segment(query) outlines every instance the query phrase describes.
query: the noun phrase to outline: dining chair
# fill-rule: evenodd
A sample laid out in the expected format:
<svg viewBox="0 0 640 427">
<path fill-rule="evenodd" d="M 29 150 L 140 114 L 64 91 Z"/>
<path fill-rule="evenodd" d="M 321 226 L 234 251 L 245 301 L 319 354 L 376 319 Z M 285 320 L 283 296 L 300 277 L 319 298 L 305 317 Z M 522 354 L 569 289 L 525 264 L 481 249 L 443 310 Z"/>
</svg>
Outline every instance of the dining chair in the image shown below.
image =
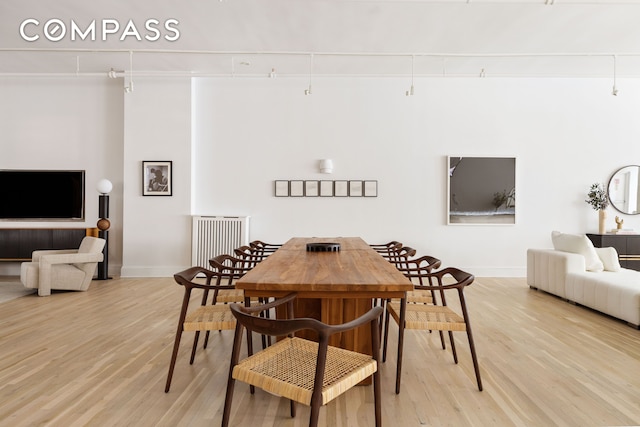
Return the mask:
<svg viewBox="0 0 640 427">
<path fill-rule="evenodd" d="M 175 339 L 164 392 L 169 392 L 182 334 L 186 331 L 194 331 L 195 335 L 190 360 L 191 365 L 194 361 L 200 331 L 225 330 L 235 329 L 236 321 L 227 304 L 216 304 L 217 293 L 224 290 L 233 288 L 233 285 L 221 284 L 222 275 L 204 268 L 195 266 L 174 274 L 174 279 L 176 283 L 184 287 L 184 291 Z M 190 308 L 193 290 L 201 290 L 203 295 L 197 308 Z M 199 275 L 205 275 L 205 284 L 193 280 Z M 207 304 L 209 292 L 213 292 L 212 303 Z"/>
<path fill-rule="evenodd" d="M 467 307 L 464 295 L 464 288 L 472 284 L 474 280 L 474 275 L 458 269 L 449 267 L 438 271 L 420 273 L 421 278 L 429 284 L 415 285 L 416 288 L 439 293 L 442 305 L 406 303 L 406 299 L 388 302 L 385 318 L 385 328 L 383 350 L 383 361 L 387 360 L 386 355 L 388 336 L 389 316 L 393 318 L 399 326 L 396 378 L 396 394 L 400 393 L 400 384 L 403 352 L 404 330 L 409 329 L 447 331 L 452 350 L 454 361 L 457 365 L 458 359 L 453 335 L 453 331 L 466 331 L 478 387 L 481 392 L 483 390 L 480 374 Z M 445 294 L 453 292 L 457 293 L 462 316 L 448 306 Z M 442 341 L 443 350 L 445 348 L 444 339 Z"/>
<path fill-rule="evenodd" d="M 383 244 L 370 244 L 369 246 L 382 255 L 389 255 L 392 250 L 398 249 L 402 247 L 402 243 L 401 243 L 397 241 L 390 241 L 390 242 Z"/>
<path fill-rule="evenodd" d="M 255 240 L 251 242 L 250 241 L 249 246 L 257 250 L 264 255 L 268 255 L 274 252 L 278 249 L 284 245 L 280 244 L 267 243 L 259 240 Z"/>
<path fill-rule="evenodd" d="M 407 303 L 437 304 L 435 293 L 433 290 L 423 289 L 423 273 L 429 273 L 435 270 L 441 266 L 441 261 L 437 258 L 427 255 L 416 258 L 406 259 L 396 264 L 397 269 L 414 284 L 414 289 L 407 292 L 406 297 Z M 444 347 L 444 335 L 442 331 L 439 331 L 440 339 Z M 384 320 L 380 323 L 381 327 L 389 320 L 386 315 Z M 382 301 L 381 305 L 385 308 L 388 301 Z M 415 252 L 411 250 L 406 253 L 411 254 Z M 383 352 L 386 358 L 386 351 Z"/>
<path fill-rule="evenodd" d="M 416 258 L 404 260 L 404 265 L 397 266 L 398 270 L 416 285 L 413 290 L 407 293 L 407 302 L 411 303 L 436 304 L 435 291 L 422 288 L 424 276 L 423 273 L 431 273 L 440 267 L 442 263 L 440 259 L 427 255 Z"/>
<path fill-rule="evenodd" d="M 231 304 L 231 311 L 237 322 L 229 371 L 222 423 L 223 427 L 229 425 L 235 380 L 249 384 L 251 393 L 258 387 L 265 391 L 290 399 L 290 417 L 295 417 L 295 402 L 311 406 L 309 426 L 314 427 L 318 425 L 319 412 L 321 407 L 367 378 L 373 375 L 374 406 L 376 427 L 381 425 L 381 401 L 379 366 L 379 344 L 378 321 L 383 311 L 381 307 L 375 307 L 356 319 L 340 325 L 327 325 L 315 319 L 307 318 L 294 319 L 293 307 L 294 293 L 261 306 L 247 307 L 237 304 Z M 367 355 L 327 345 L 331 335 L 356 328 L 370 323 L 372 355 Z M 242 340 L 245 328 L 249 337 L 254 332 L 282 337 L 275 344 L 254 354 L 250 344 L 247 357 L 240 360 Z M 255 316 L 259 312 L 279 306 L 286 306 L 286 318 L 281 320 Z M 319 338 L 318 342 L 308 340 L 292 335 L 297 331 L 309 329 L 315 331 Z"/>
<path fill-rule="evenodd" d="M 234 253 L 236 257 L 247 261 L 246 266 L 250 268 L 254 268 L 257 264 L 265 259 L 271 254 L 265 253 L 258 248 L 244 245 L 234 249 Z"/>
<path fill-rule="evenodd" d="M 243 290 L 235 288 L 235 281 L 255 267 L 253 261 L 247 258 L 235 257 L 228 254 L 222 254 L 209 259 L 210 266 L 223 277 L 228 285 L 234 285 L 231 289 L 220 290 L 217 296 L 217 302 L 229 303 L 233 302 L 242 303 L 245 299 Z M 262 340 L 263 348 L 272 343 L 270 337 L 263 335 Z M 204 347 L 206 348 L 210 333 L 208 330 L 205 336 Z M 253 302 L 263 302 L 265 298 L 253 298 Z M 261 314 L 268 317 L 271 314 L 267 311 Z"/>
<path fill-rule="evenodd" d="M 399 270 L 408 268 L 408 262 L 410 258 L 415 256 L 417 252 L 415 249 L 407 246 L 395 246 L 389 250 L 388 254 L 383 254 L 383 256 L 390 262 L 396 266 Z"/>
<path fill-rule="evenodd" d="M 209 264 L 212 269 L 220 274 L 225 283 L 229 285 L 233 285 L 237 279 L 241 277 L 253 268 L 250 261 L 246 259 L 237 257 L 227 254 L 222 254 L 214 257 L 209 260 Z M 226 290 L 221 290 L 216 297 L 218 302 L 244 302 L 244 293 L 240 290 L 232 287 Z"/>
</svg>

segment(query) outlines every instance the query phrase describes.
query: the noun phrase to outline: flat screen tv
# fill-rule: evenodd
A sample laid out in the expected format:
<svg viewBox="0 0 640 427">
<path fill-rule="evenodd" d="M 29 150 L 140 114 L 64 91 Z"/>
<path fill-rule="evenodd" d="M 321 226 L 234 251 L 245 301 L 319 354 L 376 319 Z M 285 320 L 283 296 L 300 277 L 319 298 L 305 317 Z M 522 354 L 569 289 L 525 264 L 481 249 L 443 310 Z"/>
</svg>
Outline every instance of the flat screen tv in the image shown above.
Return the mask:
<svg viewBox="0 0 640 427">
<path fill-rule="evenodd" d="M 0 219 L 23 220 L 84 220 L 85 185 L 85 170 L 0 170 Z"/>
</svg>

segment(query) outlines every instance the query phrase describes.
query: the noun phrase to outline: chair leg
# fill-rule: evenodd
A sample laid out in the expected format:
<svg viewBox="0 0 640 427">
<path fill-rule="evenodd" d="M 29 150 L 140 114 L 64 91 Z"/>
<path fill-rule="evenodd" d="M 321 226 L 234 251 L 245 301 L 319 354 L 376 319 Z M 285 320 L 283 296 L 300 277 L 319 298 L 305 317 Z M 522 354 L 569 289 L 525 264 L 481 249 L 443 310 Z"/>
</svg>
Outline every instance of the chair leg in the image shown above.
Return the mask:
<svg viewBox="0 0 640 427">
<path fill-rule="evenodd" d="M 204 349 L 208 348 L 207 347 L 210 333 L 210 331 L 206 331 L 204 339 L 203 348 Z"/>
<path fill-rule="evenodd" d="M 380 377 L 380 368 L 373 374 L 374 396 L 375 423 L 376 427 L 382 427 L 381 416 L 381 400 Z"/>
<path fill-rule="evenodd" d="M 234 390 L 235 380 L 230 376 L 228 380 L 224 406 L 222 423 L 222 427 L 227 427 L 229 423 L 230 417 L 230 413 L 232 402 L 233 394 Z"/>
<path fill-rule="evenodd" d="M 456 349 L 452 331 L 448 331 L 450 342 L 452 350 L 453 357 L 454 359 L 454 363 L 457 364 L 458 362 L 457 352 Z"/>
<path fill-rule="evenodd" d="M 386 323 L 385 321 L 385 317 L 383 316 L 381 316 L 379 323 L 379 328 L 380 332 L 379 336 L 382 337 L 384 324 Z M 385 299 L 381 298 L 380 299 L 380 303 L 383 309 L 383 312 L 386 312 L 386 306 L 389 301 Z"/>
<path fill-rule="evenodd" d="M 290 414 L 293 419 L 296 415 L 296 403 L 294 400 L 290 400 Z"/>
<path fill-rule="evenodd" d="M 385 323 L 384 330 L 383 352 L 382 359 L 382 363 L 386 362 L 387 348 L 388 334 L 390 315 L 389 311 L 387 310 L 385 314 L 385 318 L 384 323 Z"/>
<path fill-rule="evenodd" d="M 469 326 L 467 323 L 467 335 L 474 368 L 475 373 L 479 391 L 482 391 L 483 389 L 478 362 L 473 339 L 471 331 Z"/>
<path fill-rule="evenodd" d="M 169 391 L 173 374 L 176 361 L 180 343 L 182 332 L 181 328 L 177 331 L 175 340 L 171 359 L 165 388 L 165 394 Z"/>
<path fill-rule="evenodd" d="M 439 332 L 442 348 L 444 351 L 446 348 L 445 340 L 444 338 L 444 334 L 442 330 L 439 331 Z"/>
<path fill-rule="evenodd" d="M 311 406 L 311 413 L 309 423 L 309 427 L 317 427 L 318 425 L 319 414 L 321 406 L 319 403 L 315 402 L 312 401 Z"/>
<path fill-rule="evenodd" d="M 406 298 L 401 299 L 401 306 L 399 319 L 398 344 L 397 366 L 396 383 L 396 394 L 400 393 L 401 374 L 403 353 L 403 346 L 406 318 Z"/>
<path fill-rule="evenodd" d="M 194 341 L 190 358 L 190 364 L 193 364 L 195 359 L 196 349 L 197 351 L 197 346 L 199 338 L 200 331 L 196 331 L 195 334 Z"/>
</svg>

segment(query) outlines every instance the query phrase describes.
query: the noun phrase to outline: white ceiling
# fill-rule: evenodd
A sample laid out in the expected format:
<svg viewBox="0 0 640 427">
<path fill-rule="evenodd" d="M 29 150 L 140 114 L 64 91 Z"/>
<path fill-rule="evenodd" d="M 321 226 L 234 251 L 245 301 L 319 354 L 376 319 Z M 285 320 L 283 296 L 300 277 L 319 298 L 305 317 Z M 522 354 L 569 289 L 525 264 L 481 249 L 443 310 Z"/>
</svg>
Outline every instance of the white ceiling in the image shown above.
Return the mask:
<svg viewBox="0 0 640 427">
<path fill-rule="evenodd" d="M 98 2 L 83 0 L 3 0 L 0 4 L 0 75 L 25 74 L 77 74 L 106 73 L 111 69 L 136 74 L 268 76 L 272 69 L 277 76 L 326 75 L 410 75 L 413 69 L 416 76 L 459 76 L 612 77 L 615 68 L 618 77 L 640 77 L 640 0 L 615 1 L 543 0 L 184 0 L 114 0 Z M 44 38 L 43 27 L 49 19 L 60 19 L 68 29 L 73 21 L 83 30 L 94 19 L 99 26 L 105 20 L 117 20 L 122 30 L 103 41 L 98 29 L 97 40 L 71 40 L 68 35 L 57 43 Z M 130 19 L 141 34 L 145 36 L 144 22 L 151 18 L 159 20 L 176 19 L 180 37 L 175 41 L 137 41 L 133 35 L 120 40 L 120 34 Z M 40 35 L 39 41 L 29 42 L 21 39 L 19 26 L 27 18 L 37 19 L 41 24 L 26 27 L 30 35 Z"/>
</svg>

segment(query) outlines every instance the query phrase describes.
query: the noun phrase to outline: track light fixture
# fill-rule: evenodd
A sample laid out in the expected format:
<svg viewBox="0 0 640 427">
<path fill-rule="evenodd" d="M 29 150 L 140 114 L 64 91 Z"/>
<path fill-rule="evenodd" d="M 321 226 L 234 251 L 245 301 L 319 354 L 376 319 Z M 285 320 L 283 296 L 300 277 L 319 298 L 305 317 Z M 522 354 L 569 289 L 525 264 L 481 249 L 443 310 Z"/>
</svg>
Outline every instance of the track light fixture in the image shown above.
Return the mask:
<svg viewBox="0 0 640 427">
<path fill-rule="evenodd" d="M 411 85 L 409 90 L 405 92 L 405 95 L 408 96 L 413 96 L 414 94 L 414 69 L 415 55 L 412 55 L 412 59 L 411 78 Z"/>
<path fill-rule="evenodd" d="M 119 75 L 123 75 L 124 74 L 124 70 L 116 70 L 113 68 L 111 68 L 109 72 L 107 74 L 109 79 L 115 79 L 119 77 Z"/>
<path fill-rule="evenodd" d="M 613 83 L 612 94 L 613 96 L 617 96 L 618 95 L 618 91 L 616 87 L 616 55 L 613 55 Z"/>
<path fill-rule="evenodd" d="M 125 74 L 125 85 L 124 89 L 125 93 L 129 93 L 133 92 L 133 51 L 129 51 L 130 72 L 128 78 Z"/>
<path fill-rule="evenodd" d="M 309 82 L 308 87 L 304 92 L 305 95 L 311 95 L 312 93 L 312 85 L 311 85 L 313 69 L 313 54 L 310 55 L 309 72 Z"/>
</svg>

